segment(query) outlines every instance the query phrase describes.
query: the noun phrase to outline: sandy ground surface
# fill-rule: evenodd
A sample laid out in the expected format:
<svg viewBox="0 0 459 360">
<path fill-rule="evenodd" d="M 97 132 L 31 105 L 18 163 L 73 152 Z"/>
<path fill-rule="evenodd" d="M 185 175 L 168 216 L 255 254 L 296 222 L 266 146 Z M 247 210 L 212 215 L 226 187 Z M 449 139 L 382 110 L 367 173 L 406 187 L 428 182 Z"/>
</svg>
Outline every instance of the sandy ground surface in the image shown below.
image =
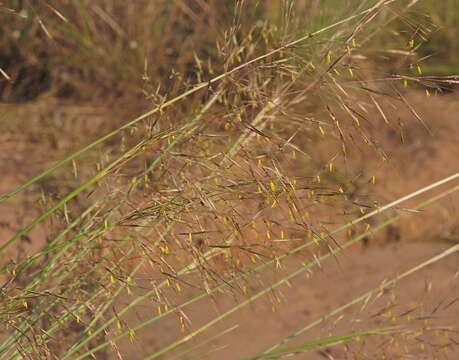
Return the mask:
<svg viewBox="0 0 459 360">
<path fill-rule="evenodd" d="M 402 243 L 341 255 L 338 263 L 331 259 L 311 277 L 299 276 L 290 282 L 290 286 L 283 286 L 277 294 L 282 300 L 273 313 L 272 302 L 265 297 L 254 302 L 224 319 L 204 335 L 198 336 L 176 353 L 200 344 L 211 336 L 236 326 L 238 327 L 213 343 L 209 348 L 205 346 L 187 354 L 184 358 L 239 359 L 258 354 L 338 307 L 344 305 L 381 284 L 383 280 L 396 276 L 447 248 L 446 244 L 420 243 Z M 451 342 L 458 341 L 457 322 L 459 318 L 459 305 L 456 301 L 459 295 L 459 254 L 455 254 L 440 263 L 430 266 L 381 293 L 358 303 L 350 308 L 311 328 L 286 345 L 296 345 L 325 336 L 343 334 L 350 331 L 366 330 L 396 326 L 401 332 L 393 337 L 364 338 L 348 342 L 347 347 L 341 344 L 295 356 L 299 359 L 381 359 L 384 354 L 386 359 L 455 359 L 459 357 L 459 347 Z M 128 359 L 140 359 L 160 346 L 175 340 L 180 333 L 178 319 L 173 316 L 168 320 L 149 327 L 149 335 L 142 335 L 142 347 L 137 343 L 124 342 L 120 347 Z M 184 310 L 192 322 L 191 330 L 198 327 L 215 316 L 224 314 L 228 308 L 244 301 L 240 296 L 234 302 L 226 295 L 216 297 L 214 302 L 202 301 Z M 138 318 L 146 318 L 148 309 L 138 309 Z M 292 261 L 285 267 L 292 269 L 300 266 L 300 262 Z M 276 277 L 268 275 L 259 280 L 273 281 Z M 442 332 L 449 327 L 452 332 Z M 170 358 L 173 353 L 161 358 Z M 447 347 L 442 346 L 446 344 L 453 344 Z"/>
<path fill-rule="evenodd" d="M 327 260 L 327 264 L 308 278 L 304 274 L 292 280 L 290 286 L 282 286 L 276 296 L 282 300 L 273 313 L 272 301 L 263 298 L 226 318 L 206 333 L 191 340 L 182 350 L 209 339 L 212 335 L 236 325 L 239 327 L 213 342 L 182 357 L 221 359 L 239 359 L 259 352 L 330 311 L 380 284 L 382 280 L 400 273 L 459 242 L 458 195 L 452 195 L 397 225 L 364 246 L 357 246 L 354 251 L 346 251 L 336 259 Z M 370 298 L 363 312 L 359 304 L 344 312 L 344 317 L 334 317 L 309 330 L 288 345 L 292 345 L 332 333 L 336 335 L 347 331 L 393 326 L 400 326 L 400 336 L 384 341 L 379 336 L 376 341 L 369 338 L 349 342 L 348 347 L 341 344 L 321 350 L 295 356 L 300 359 L 380 359 L 384 353 L 387 359 L 458 359 L 459 329 L 459 301 L 455 301 L 459 296 L 459 254 L 454 254 L 400 282 L 376 299 Z M 363 152 L 354 164 L 377 178 L 376 196 L 382 204 L 459 170 L 459 93 L 429 99 L 428 103 L 421 94 L 412 94 L 410 99 L 432 129 L 431 136 L 418 125 L 408 110 L 393 109 L 392 117 L 399 118 L 404 125 L 404 146 L 400 146 L 400 133 L 389 127 L 383 139 L 392 161 L 373 163 L 374 155 Z M 3 193 L 78 146 L 83 140 L 71 137 L 72 127 L 67 128 L 70 135 L 44 141 L 31 131 L 22 131 L 24 123 L 19 115 L 15 127 L 0 132 L 0 192 Z M 0 207 L 0 238 L 2 243 L 37 214 L 40 209 L 37 205 L 38 193 L 36 188 L 17 196 Z M 181 334 L 176 316 L 152 326 L 136 342 L 120 342 L 121 351 L 125 359 L 139 359 L 163 345 L 173 341 Z M 234 303 L 229 296 L 218 296 L 212 301 L 201 302 L 190 307 L 185 314 L 191 319 L 190 332 L 215 314 L 221 314 L 231 305 L 244 301 L 238 294 Z M 46 226 L 39 226 L 7 253 L 7 258 L 12 259 L 25 253 L 31 254 L 45 243 L 47 235 Z M 129 321 L 134 323 L 152 311 L 141 306 Z M 300 265 L 301 257 L 286 261 L 284 270 L 293 269 Z M 259 279 L 264 282 L 276 280 L 280 274 L 272 272 Z M 55 126 L 60 126 L 62 113 L 54 118 Z M 66 189 L 56 189 L 57 197 Z M 414 330 L 409 335 L 401 330 Z M 41 157 L 46 152 L 50 157 Z M 44 185 L 53 185 L 51 180 Z"/>
</svg>

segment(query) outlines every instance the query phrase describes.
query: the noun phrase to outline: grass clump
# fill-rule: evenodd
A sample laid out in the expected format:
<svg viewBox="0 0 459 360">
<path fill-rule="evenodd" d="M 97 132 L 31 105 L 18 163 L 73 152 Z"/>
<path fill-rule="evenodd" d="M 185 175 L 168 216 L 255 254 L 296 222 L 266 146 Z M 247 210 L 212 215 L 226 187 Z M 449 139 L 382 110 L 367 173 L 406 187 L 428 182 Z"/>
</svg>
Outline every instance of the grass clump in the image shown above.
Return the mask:
<svg viewBox="0 0 459 360">
<path fill-rule="evenodd" d="M 59 93 L 69 86 L 84 98 L 84 88 L 96 82 L 96 94 L 109 90 L 115 98 L 124 92 L 143 95 L 150 109 L 78 150 L 0 197 L 3 204 L 60 170 L 71 174 L 78 184 L 61 197 L 47 201 L 45 210 L 0 245 L 1 252 L 11 251 L 32 229 L 43 226 L 53 230 L 39 250 L 1 263 L 3 280 L 0 315 L 5 326 L 0 347 L 0 359 L 41 358 L 73 359 L 131 357 L 129 349 L 135 349 L 135 358 L 187 357 L 205 348 L 199 357 L 209 356 L 211 342 L 237 330 L 235 326 L 216 331 L 205 340 L 201 337 L 226 318 L 265 296 L 275 312 L 283 306 L 280 288 L 304 273 L 310 276 L 344 251 L 400 219 L 394 212 L 399 205 L 457 180 L 458 173 L 383 205 L 369 201 L 367 194 L 376 178 L 366 173 L 367 188 L 355 189 L 356 170 L 349 167 L 355 153 L 363 148 L 384 162 L 389 159 L 378 140 L 378 131 L 397 122 L 386 114 L 388 100 L 410 111 L 420 127 L 429 127 L 404 96 L 407 81 L 419 83 L 430 97 L 430 85 L 423 76 L 409 73 L 417 48 L 406 43 L 398 64 L 391 67 L 391 74 L 377 68 L 382 51 L 373 47 L 384 40 L 387 27 L 403 24 L 416 37 L 416 1 L 349 1 L 342 15 L 317 2 L 282 1 L 273 5 L 240 1 L 220 7 L 218 2 L 187 1 L 118 3 L 106 0 L 101 2 L 38 3 L 21 9 L 18 3 L 9 10 L 7 40 L 18 31 L 26 45 L 13 56 L 30 60 L 32 45 L 47 50 L 46 70 L 54 85 L 48 88 Z M 387 326 L 332 335 L 291 347 L 272 348 L 253 358 L 274 358 L 362 338 L 412 336 L 414 329 Z M 195 325 L 187 310 L 196 303 L 210 306 L 219 295 L 239 300 L 214 316 Z M 456 246 L 357 298 L 351 305 L 368 299 L 411 274 L 459 250 Z M 10 100 L 26 96 L 14 85 L 5 85 L 1 92 Z M 417 206 L 422 208 L 458 190 L 452 186 Z M 160 337 L 156 331 L 174 316 L 174 330 Z M 9 77 L 19 80 L 20 68 L 7 64 Z M 301 335 L 302 329 L 279 344 Z M 97 158 L 88 170 L 87 158 Z M 450 81 L 437 76 L 435 84 Z M 300 262 L 292 270 L 288 262 Z M 387 215 L 375 225 L 370 222 Z M 331 315 L 346 309 L 340 306 Z"/>
</svg>

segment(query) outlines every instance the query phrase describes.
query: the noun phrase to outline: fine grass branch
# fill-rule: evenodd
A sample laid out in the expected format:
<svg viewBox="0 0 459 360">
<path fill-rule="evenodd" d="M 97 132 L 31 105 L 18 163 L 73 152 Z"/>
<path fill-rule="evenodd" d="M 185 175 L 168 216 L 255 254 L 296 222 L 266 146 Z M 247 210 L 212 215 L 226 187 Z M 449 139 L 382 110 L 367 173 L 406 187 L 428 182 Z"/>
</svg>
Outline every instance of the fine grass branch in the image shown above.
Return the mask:
<svg viewBox="0 0 459 360">
<path fill-rule="evenodd" d="M 207 81 L 195 85 L 190 89 L 172 99 L 165 101 L 160 105 L 130 121 L 77 151 L 68 156 L 64 159 L 56 163 L 24 183 L 0 196 L 0 205 L 8 199 L 39 181 L 61 167 L 69 163 L 94 148 L 112 138 L 123 131 L 181 101 L 187 98 L 201 90 L 206 89 L 224 79 L 229 77 L 235 73 L 247 68 L 251 65 L 300 44 L 321 34 L 334 29 L 337 27 L 362 17 L 374 16 L 383 7 L 400 0 L 380 0 L 377 4 L 348 17 L 292 41 L 242 64 L 236 66 L 232 69 L 221 74 Z"/>
</svg>

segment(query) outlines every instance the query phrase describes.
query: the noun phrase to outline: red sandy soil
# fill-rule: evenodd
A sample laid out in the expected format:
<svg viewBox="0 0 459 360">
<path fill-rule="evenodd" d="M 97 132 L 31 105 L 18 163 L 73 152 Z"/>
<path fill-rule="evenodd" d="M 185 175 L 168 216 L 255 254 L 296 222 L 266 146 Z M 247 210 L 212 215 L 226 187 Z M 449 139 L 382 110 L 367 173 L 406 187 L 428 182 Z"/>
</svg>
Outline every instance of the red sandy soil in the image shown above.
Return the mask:
<svg viewBox="0 0 459 360">
<path fill-rule="evenodd" d="M 308 278 L 303 275 L 293 280 L 289 286 L 283 286 L 277 295 L 283 299 L 273 314 L 272 303 L 264 297 L 224 319 L 205 334 L 192 340 L 177 353 L 201 343 L 212 335 L 238 324 L 238 328 L 213 343 L 188 354 L 183 358 L 239 359 L 260 353 L 294 332 L 338 307 L 345 304 L 381 284 L 384 279 L 392 278 L 447 248 L 447 244 L 408 242 L 394 244 L 341 255 L 338 262 L 332 259 L 326 262 L 321 270 L 317 270 Z M 459 320 L 459 304 L 456 300 L 459 295 L 459 253 L 458 253 L 401 281 L 377 298 L 373 296 L 363 309 L 363 302 L 313 328 L 286 344 L 290 346 L 325 336 L 343 334 L 350 331 L 365 330 L 394 326 L 419 331 L 415 340 L 399 335 L 395 336 L 396 342 L 388 344 L 389 338 L 366 339 L 348 342 L 349 350 L 343 345 L 331 346 L 292 357 L 300 359 L 381 359 L 384 353 L 387 359 L 459 359 L 457 318 Z M 139 359 L 176 339 L 180 335 L 179 322 L 175 315 L 150 326 L 135 342 L 123 341 L 120 345 L 121 353 L 128 359 Z M 216 296 L 214 302 L 202 301 L 184 310 L 192 322 L 190 330 L 198 327 L 244 299 L 239 296 L 235 302 L 227 295 Z M 147 306 L 138 310 L 136 319 L 145 319 L 154 309 Z M 448 334 L 428 329 L 441 329 L 449 325 L 454 330 Z M 260 279 L 271 283 L 276 277 L 272 274 L 266 274 Z M 300 266 L 298 261 L 290 261 L 286 267 L 292 269 Z M 427 346 L 421 351 L 421 340 L 439 347 Z M 378 314 L 385 308 L 389 309 L 385 314 Z M 404 314 L 410 310 L 411 320 Z M 440 350 L 443 344 L 453 344 Z M 215 349 L 208 357 L 203 355 Z M 161 358 L 168 359 L 173 353 Z M 137 322 L 133 315 L 132 322 Z"/>
</svg>

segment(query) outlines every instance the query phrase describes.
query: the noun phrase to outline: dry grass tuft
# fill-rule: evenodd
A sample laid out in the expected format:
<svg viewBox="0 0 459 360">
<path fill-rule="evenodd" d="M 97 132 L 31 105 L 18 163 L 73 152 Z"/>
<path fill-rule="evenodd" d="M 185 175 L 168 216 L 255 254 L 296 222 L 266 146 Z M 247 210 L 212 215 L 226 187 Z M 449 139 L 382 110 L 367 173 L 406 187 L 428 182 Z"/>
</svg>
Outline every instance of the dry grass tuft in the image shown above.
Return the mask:
<svg viewBox="0 0 459 360">
<path fill-rule="evenodd" d="M 419 18 L 416 1 L 349 1 L 340 13 L 328 10 L 335 3 L 281 1 L 272 5 L 254 2 L 184 1 L 140 1 L 125 3 L 105 0 L 69 2 L 29 2 L 2 8 L 5 28 L 0 41 L 9 45 L 5 59 L 21 59 L 16 63 L 0 62 L 4 80 L 0 92 L 6 101 L 23 101 L 45 96 L 83 100 L 109 93 L 112 100 L 128 95 L 141 98 L 139 107 L 148 106 L 149 110 L 80 148 L 22 184 L 0 196 L 0 205 L 30 190 L 43 211 L 0 245 L 0 252 L 14 254 L 1 262 L 0 320 L 5 324 L 0 343 L 0 359 L 41 358 L 78 359 L 91 358 L 162 358 L 209 355 L 212 342 L 238 329 L 215 330 L 206 340 L 200 337 L 226 318 L 262 297 L 268 298 L 274 312 L 283 310 L 280 288 L 301 275 L 311 276 L 345 251 L 410 214 L 399 210 L 409 201 L 413 213 L 457 191 L 458 172 L 384 204 L 373 201 L 372 190 L 381 179 L 352 167 L 359 152 L 372 153 L 378 164 L 391 160 L 379 137 L 384 128 L 402 134 L 403 129 L 390 106 L 409 112 L 415 125 L 428 135 L 432 128 L 407 98 L 407 87 L 421 88 L 426 99 L 440 93 L 444 86 L 457 83 L 457 78 L 425 76 L 418 51 L 433 31 L 429 20 Z M 255 358 L 275 358 L 366 338 L 415 343 L 415 339 L 435 331 L 417 322 L 407 324 L 390 312 L 390 304 L 377 316 L 392 320 L 370 329 L 360 328 L 292 346 L 283 345 L 322 321 L 313 322 Z M 457 245 L 368 291 L 345 306 L 334 309 L 326 318 L 337 315 L 348 306 L 378 298 L 402 279 L 458 251 Z M 198 302 L 210 307 L 219 295 L 237 299 L 237 303 L 201 323 L 195 323 L 187 308 Z M 40 248 L 30 253 L 13 250 L 40 226 L 50 232 Z M 53 196 L 45 189 L 52 179 L 71 185 L 64 193 Z M 169 317 L 176 317 L 176 328 L 163 336 L 156 334 Z M 123 350 L 135 345 L 135 356 Z"/>
</svg>

